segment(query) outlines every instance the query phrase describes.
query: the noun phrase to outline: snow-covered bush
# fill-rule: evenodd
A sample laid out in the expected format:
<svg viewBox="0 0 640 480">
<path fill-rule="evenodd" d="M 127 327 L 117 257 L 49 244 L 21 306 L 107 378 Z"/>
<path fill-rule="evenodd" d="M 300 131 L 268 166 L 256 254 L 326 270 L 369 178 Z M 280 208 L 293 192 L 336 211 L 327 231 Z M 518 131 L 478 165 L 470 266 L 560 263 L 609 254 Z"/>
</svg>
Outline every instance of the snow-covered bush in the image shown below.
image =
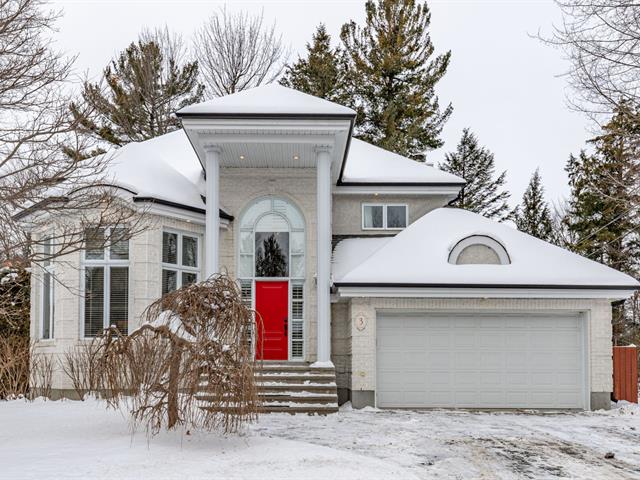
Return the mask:
<svg viewBox="0 0 640 480">
<path fill-rule="evenodd" d="M 248 341 L 253 325 L 253 313 L 243 304 L 237 283 L 225 275 L 216 275 L 203 282 L 187 286 L 166 295 L 148 307 L 143 316 L 143 325 L 126 336 L 121 336 L 115 327 L 106 330 L 100 340 L 101 344 L 97 358 L 98 383 L 112 406 L 125 407 L 130 412 L 134 425 L 142 425 L 153 435 L 163 428 L 172 429 L 180 425 L 190 429 L 236 431 L 243 423 L 256 419 L 257 398 L 253 372 L 254 359 L 251 347 Z"/>
</svg>

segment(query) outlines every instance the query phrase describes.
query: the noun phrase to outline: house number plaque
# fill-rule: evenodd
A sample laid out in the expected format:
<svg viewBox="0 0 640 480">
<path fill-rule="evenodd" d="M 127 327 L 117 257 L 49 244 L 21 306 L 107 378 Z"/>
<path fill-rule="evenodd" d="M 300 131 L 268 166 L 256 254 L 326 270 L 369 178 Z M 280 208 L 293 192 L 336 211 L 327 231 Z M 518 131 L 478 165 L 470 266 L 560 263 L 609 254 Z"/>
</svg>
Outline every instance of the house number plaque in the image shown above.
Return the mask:
<svg viewBox="0 0 640 480">
<path fill-rule="evenodd" d="M 367 324 L 367 321 L 364 315 L 358 315 L 355 320 L 355 324 L 356 328 L 358 331 L 362 331 L 366 328 Z"/>
</svg>

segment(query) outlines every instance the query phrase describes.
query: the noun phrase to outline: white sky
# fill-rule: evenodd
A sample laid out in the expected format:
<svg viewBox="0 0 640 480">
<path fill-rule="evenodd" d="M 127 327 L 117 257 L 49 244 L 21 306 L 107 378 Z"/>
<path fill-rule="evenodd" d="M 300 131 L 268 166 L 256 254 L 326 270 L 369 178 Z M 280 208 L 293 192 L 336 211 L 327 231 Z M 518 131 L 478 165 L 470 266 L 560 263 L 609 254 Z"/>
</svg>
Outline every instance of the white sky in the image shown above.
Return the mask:
<svg viewBox="0 0 640 480">
<path fill-rule="evenodd" d="M 452 50 L 452 60 L 447 73 L 436 89 L 442 105 L 452 102 L 455 110 L 443 132 L 445 147 L 431 154 L 431 159 L 437 163 L 446 152 L 454 149 L 464 127 L 469 126 L 477 135 L 481 143 L 494 152 L 498 171 L 508 170 L 508 187 L 512 193 L 512 205 L 519 201 L 533 170 L 540 167 L 549 200 L 554 201 L 569 194 L 564 166 L 569 153 L 578 151 L 589 136 L 587 120 L 580 114 L 570 111 L 566 104 L 566 80 L 558 76 L 568 68 L 561 53 L 530 37 L 541 29 L 547 33 L 560 18 L 558 9 L 551 0 L 431 0 L 433 41 L 437 52 Z M 352 18 L 361 24 L 364 18 L 364 1 L 348 0 L 264 0 L 260 1 L 132 0 L 53 0 L 54 8 L 62 8 L 65 16 L 59 21 L 58 46 L 70 54 L 78 53 L 77 69 L 96 77 L 111 58 L 135 39 L 142 28 L 166 25 L 188 37 L 213 10 L 226 4 L 230 10 L 264 11 L 266 23 L 275 22 L 285 41 L 292 49 L 292 60 L 303 51 L 317 25 L 323 21 L 336 42 L 341 25 Z"/>
</svg>

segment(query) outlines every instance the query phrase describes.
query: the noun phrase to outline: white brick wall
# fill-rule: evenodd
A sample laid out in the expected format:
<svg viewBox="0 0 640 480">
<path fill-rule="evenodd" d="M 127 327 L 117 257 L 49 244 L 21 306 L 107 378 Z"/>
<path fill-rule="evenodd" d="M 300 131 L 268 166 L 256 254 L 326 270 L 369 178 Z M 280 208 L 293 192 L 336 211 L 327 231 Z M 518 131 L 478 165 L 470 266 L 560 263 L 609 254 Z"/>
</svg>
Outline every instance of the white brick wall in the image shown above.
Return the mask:
<svg viewBox="0 0 640 480">
<path fill-rule="evenodd" d="M 352 339 L 351 366 L 351 382 L 353 390 L 375 390 L 376 374 L 375 362 L 376 342 L 376 311 L 392 309 L 405 310 L 432 310 L 455 311 L 473 310 L 482 311 L 511 311 L 560 312 L 565 311 L 584 312 L 588 318 L 589 340 L 590 391 L 595 392 L 610 392 L 612 388 L 612 346 L 611 309 L 610 302 L 606 300 L 550 299 L 462 299 L 356 298 L 350 301 L 350 315 L 344 320 L 350 322 Z M 358 317 L 362 317 L 366 323 L 366 327 L 362 330 L 357 329 L 355 325 Z"/>
</svg>

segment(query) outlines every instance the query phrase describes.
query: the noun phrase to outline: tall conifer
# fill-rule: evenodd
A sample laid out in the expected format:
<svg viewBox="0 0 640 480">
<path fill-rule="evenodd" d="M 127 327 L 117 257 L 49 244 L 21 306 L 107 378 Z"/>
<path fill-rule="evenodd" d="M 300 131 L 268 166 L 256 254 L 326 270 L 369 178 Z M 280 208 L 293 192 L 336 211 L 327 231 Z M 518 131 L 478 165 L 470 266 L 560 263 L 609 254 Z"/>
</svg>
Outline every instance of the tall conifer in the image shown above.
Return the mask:
<svg viewBox="0 0 640 480">
<path fill-rule="evenodd" d="M 423 160 L 426 151 L 444 145 L 440 137 L 443 126 L 452 112 L 451 104 L 442 110 L 435 92 L 435 86 L 444 75 L 449 64 L 450 52 L 434 56 L 435 49 L 430 36 L 431 13 L 426 3 L 421 3 L 415 0 L 368 0 L 365 5 L 366 15 L 365 25 L 361 26 L 352 21 L 342 26 L 341 36 L 348 63 L 348 77 L 351 83 L 352 105 L 357 111 L 356 136 L 370 143 L 412 158 Z"/>
<path fill-rule="evenodd" d="M 517 209 L 514 216 L 515 222 L 519 230 L 546 241 L 552 241 L 552 222 L 550 210 L 548 204 L 544 198 L 544 189 L 538 168 L 536 169 L 522 198 L 522 203 Z"/>
<path fill-rule="evenodd" d="M 489 218 L 502 221 L 510 217 L 510 212 L 507 200 L 510 195 L 504 188 L 506 181 L 506 170 L 494 178 L 495 169 L 494 156 L 489 150 L 479 145 L 476 137 L 468 128 L 463 130 L 463 134 L 455 152 L 447 153 L 444 162 L 438 166 L 443 170 L 462 177 L 467 183 L 462 189 L 458 198 L 452 205 L 457 207 L 475 212 Z"/>
<path fill-rule="evenodd" d="M 331 36 L 327 33 L 325 25 L 320 23 L 312 38 L 312 42 L 306 44 L 307 54 L 306 58 L 299 57 L 295 63 L 286 67 L 285 73 L 279 82 L 283 85 L 334 102 L 344 104 L 348 103 L 348 96 L 346 82 L 346 70 L 343 52 L 339 47 L 333 48 L 331 44 Z"/>
</svg>

